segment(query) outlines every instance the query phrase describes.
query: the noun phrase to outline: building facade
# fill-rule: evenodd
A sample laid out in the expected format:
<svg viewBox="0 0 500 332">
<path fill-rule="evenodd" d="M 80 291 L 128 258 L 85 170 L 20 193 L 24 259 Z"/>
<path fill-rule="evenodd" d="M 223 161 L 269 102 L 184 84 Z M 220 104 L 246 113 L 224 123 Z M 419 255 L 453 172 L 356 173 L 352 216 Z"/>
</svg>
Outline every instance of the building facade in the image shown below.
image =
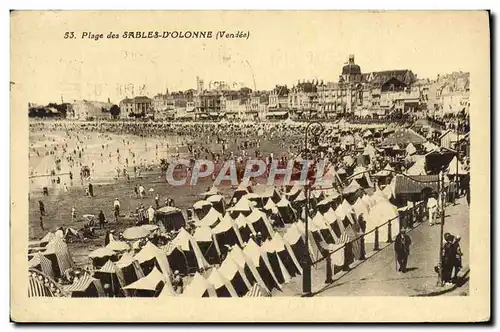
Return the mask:
<svg viewBox="0 0 500 332">
<path fill-rule="evenodd" d="M 81 100 L 76 100 L 72 102 L 69 112 L 67 113 L 67 117 L 74 120 L 86 120 L 107 119 L 111 119 L 110 109 L 112 105 L 108 98 L 108 102 L 95 101 Z"/>
<path fill-rule="evenodd" d="M 409 110 L 415 108 L 415 100 L 420 101 L 420 91 L 410 89 L 417 79 L 411 70 L 407 69 L 401 70 L 392 70 L 375 72 L 363 73 L 360 66 L 355 63 L 354 55 L 350 55 L 347 63 L 343 66 L 338 82 L 320 82 L 317 86 L 317 102 L 315 102 L 313 94 L 307 107 L 317 108 L 320 117 L 329 118 L 339 115 L 351 114 L 361 116 L 366 116 L 383 115 L 395 110 Z M 307 102 L 303 96 L 302 103 Z M 298 97 L 299 103 L 302 99 Z M 413 92 L 408 94 L 410 90 Z"/>
<path fill-rule="evenodd" d="M 134 117 L 138 116 L 141 117 L 154 118 L 153 99 L 146 96 L 137 96 L 132 99 L 128 98 L 123 99 L 119 104 L 120 108 L 120 117 L 125 118 Z"/>
</svg>

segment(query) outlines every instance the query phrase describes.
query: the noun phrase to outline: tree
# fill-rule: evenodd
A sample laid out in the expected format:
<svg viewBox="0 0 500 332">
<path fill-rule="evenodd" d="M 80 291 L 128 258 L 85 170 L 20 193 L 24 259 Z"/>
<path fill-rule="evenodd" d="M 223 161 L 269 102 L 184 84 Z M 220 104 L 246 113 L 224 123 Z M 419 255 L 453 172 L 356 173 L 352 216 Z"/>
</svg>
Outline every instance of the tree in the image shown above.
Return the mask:
<svg viewBox="0 0 500 332">
<path fill-rule="evenodd" d="M 110 109 L 110 114 L 114 117 L 112 118 L 117 118 L 120 114 L 120 109 L 118 105 L 112 105 Z"/>
</svg>

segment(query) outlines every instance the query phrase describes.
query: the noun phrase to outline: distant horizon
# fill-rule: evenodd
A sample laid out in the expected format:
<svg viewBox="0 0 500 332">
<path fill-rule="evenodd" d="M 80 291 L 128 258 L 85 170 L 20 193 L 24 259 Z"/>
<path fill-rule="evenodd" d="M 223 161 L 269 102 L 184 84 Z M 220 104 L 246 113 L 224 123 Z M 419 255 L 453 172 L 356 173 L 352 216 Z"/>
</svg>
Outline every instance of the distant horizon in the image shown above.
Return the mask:
<svg viewBox="0 0 500 332">
<path fill-rule="evenodd" d="M 107 103 L 109 98 L 111 104 L 119 104 L 121 100 L 128 98 L 132 99 L 132 98 L 140 96 L 145 96 L 152 99 L 155 96 L 160 94 L 164 96 L 167 90 L 169 94 L 180 92 L 185 92 L 189 90 L 196 90 L 196 76 L 194 79 L 195 85 L 192 87 L 180 90 L 172 89 L 168 87 L 162 91 L 138 93 L 134 95 L 124 95 L 118 99 L 114 99 L 110 97 L 104 97 L 104 99 L 86 98 L 72 98 L 66 99 L 63 94 L 62 97 L 65 103 L 70 103 L 74 101 L 82 100 Z M 320 83 L 322 80 L 325 84 L 331 82 L 337 83 L 339 80 L 327 80 L 320 78 L 309 79 L 305 78 L 301 78 L 290 84 L 277 83 L 268 89 L 260 89 L 254 90 L 251 85 L 243 85 L 242 88 L 248 88 L 252 90 L 252 92 L 256 91 L 261 92 L 271 92 L 277 85 L 284 86 L 291 88 L 296 85 L 300 81 L 304 81 L 309 82 L 317 79 Z M 456 70 L 449 72 L 436 74 L 433 78 L 429 77 L 420 77 L 410 68 L 403 69 L 394 69 L 376 70 L 365 72 L 362 71 L 363 74 L 367 73 L 391 70 L 397 71 L 398 70 L 410 70 L 415 74 L 418 80 L 428 80 L 433 81 L 437 80 L 439 76 L 444 76 L 456 73 L 471 74 L 467 71 Z M 38 105 L 47 105 L 52 103 L 57 104 L 61 104 L 61 96 L 58 97 L 44 103 L 36 102 L 29 102 Z M 212 80 L 208 82 L 241 83 L 236 80 L 230 81 Z M 219 89 L 208 89 L 208 85 L 204 79 L 204 87 L 203 91 L 216 91 Z M 222 91 L 237 91 L 240 89 L 230 89 Z"/>
</svg>

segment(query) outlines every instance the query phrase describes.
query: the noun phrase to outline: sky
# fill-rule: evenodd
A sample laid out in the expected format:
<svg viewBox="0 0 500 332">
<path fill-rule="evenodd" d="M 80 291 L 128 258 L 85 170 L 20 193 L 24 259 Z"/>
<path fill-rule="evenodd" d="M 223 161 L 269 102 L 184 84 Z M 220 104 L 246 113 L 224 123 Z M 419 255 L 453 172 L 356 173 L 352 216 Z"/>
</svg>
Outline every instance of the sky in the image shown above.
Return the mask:
<svg viewBox="0 0 500 332">
<path fill-rule="evenodd" d="M 299 12 L 169 12 L 153 11 L 131 12 L 55 12 L 17 12 L 11 15 L 11 79 L 31 102 L 43 104 L 53 101 L 80 99 L 107 100 L 117 103 L 126 96 L 131 97 L 132 90 L 120 90 L 119 86 L 134 85 L 134 93 L 152 96 L 167 89 L 173 91 L 196 88 L 196 77 L 203 79 L 207 88 L 208 82 L 221 80 L 241 82 L 252 89 L 263 90 L 271 89 L 277 84 L 293 85 L 299 80 L 317 79 L 336 82 L 350 53 L 355 55 L 355 61 L 364 72 L 394 69 L 410 69 L 421 78 L 434 78 L 438 75 L 455 71 L 471 71 L 478 60 L 478 52 L 489 52 L 488 46 L 477 42 L 479 36 L 485 33 L 485 16 L 478 12 Z M 106 35 L 111 32 L 121 34 L 125 31 L 151 31 L 172 31 L 201 30 L 237 32 L 250 32 L 249 39 L 108 39 L 96 40 L 80 38 L 83 32 Z M 76 39 L 64 39 L 64 32 L 75 32 Z"/>
</svg>

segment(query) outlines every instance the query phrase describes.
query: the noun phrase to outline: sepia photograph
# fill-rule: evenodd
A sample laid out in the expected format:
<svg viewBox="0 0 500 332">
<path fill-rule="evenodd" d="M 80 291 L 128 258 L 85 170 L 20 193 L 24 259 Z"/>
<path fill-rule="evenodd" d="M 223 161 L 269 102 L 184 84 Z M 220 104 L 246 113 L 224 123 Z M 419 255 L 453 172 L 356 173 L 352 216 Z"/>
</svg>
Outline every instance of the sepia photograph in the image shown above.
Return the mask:
<svg viewBox="0 0 500 332">
<path fill-rule="evenodd" d="M 11 11 L 11 51 L 11 318 L 16 321 L 284 321 L 472 321 L 489 319 L 489 228 L 490 50 L 488 12 L 233 11 Z M 446 303 L 454 303 L 456 310 L 446 310 Z"/>
</svg>

